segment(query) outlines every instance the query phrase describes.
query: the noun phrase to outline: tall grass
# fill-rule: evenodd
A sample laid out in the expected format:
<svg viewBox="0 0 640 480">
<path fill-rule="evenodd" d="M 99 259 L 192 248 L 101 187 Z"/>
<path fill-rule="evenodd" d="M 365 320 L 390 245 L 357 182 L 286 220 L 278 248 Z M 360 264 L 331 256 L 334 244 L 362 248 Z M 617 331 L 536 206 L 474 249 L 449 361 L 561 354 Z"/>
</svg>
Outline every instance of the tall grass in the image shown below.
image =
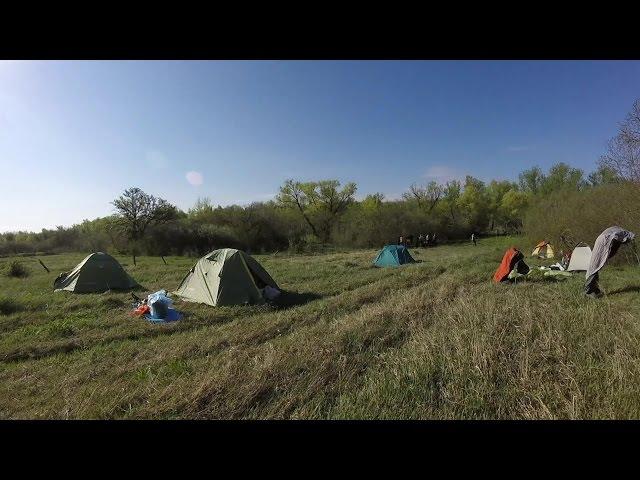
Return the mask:
<svg viewBox="0 0 640 480">
<path fill-rule="evenodd" d="M 496 285 L 490 280 L 507 246 L 532 247 L 525 237 L 479 239 L 478 246 L 465 244 L 412 251 L 422 262 L 397 268 L 373 268 L 374 250 L 308 255 L 256 255 L 292 300 L 277 308 L 263 306 L 215 308 L 176 300 L 175 306 L 185 314 L 179 322 L 157 326 L 129 315 L 131 298 L 127 292 L 79 295 L 50 291 L 53 274 L 37 268 L 28 283 L 0 277 L 3 294 L 17 301 L 0 304 L 0 418 L 445 418 L 640 418 L 640 283 L 636 270 L 626 266 L 603 269 L 600 286 L 608 293 L 599 301 L 585 298 L 582 292 L 583 274 L 556 283 L 540 276 L 509 285 Z M 150 291 L 175 288 L 194 260 L 169 256 L 166 266 L 159 258 L 141 257 L 132 275 Z M 84 254 L 48 256 L 51 272 L 69 270 Z M 531 267 L 549 262 L 528 258 Z"/>
</svg>

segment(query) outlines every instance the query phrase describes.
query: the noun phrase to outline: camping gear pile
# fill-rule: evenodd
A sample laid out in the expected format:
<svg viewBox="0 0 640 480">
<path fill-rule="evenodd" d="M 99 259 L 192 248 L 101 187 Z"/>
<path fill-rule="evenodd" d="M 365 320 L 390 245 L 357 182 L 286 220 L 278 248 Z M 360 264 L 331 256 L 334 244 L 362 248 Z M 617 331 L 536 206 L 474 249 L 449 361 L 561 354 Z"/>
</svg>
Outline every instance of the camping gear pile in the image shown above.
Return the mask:
<svg viewBox="0 0 640 480">
<path fill-rule="evenodd" d="M 572 276 L 572 274 L 568 272 L 559 264 L 555 264 L 549 267 L 543 266 L 539 266 L 539 270 L 543 272 L 544 277 L 556 279 L 560 279 L 567 278 Z"/>
<path fill-rule="evenodd" d="M 524 255 L 518 250 L 512 247 L 505 252 L 501 263 L 494 275 L 493 280 L 497 283 L 509 280 L 517 280 L 527 276 L 533 272 L 530 268 L 524 261 Z M 544 277 L 556 280 L 562 280 L 572 275 L 565 270 L 569 262 L 564 258 L 563 261 L 547 266 L 539 266 L 537 270 L 542 272 Z M 547 241 L 539 243 L 531 255 L 540 258 L 553 258 L 553 251 L 551 246 Z"/>
<path fill-rule="evenodd" d="M 150 294 L 143 300 L 133 304 L 134 309 L 131 315 L 138 316 L 143 316 L 148 320 L 154 323 L 163 323 L 175 321 L 181 319 L 181 313 L 172 308 L 173 300 L 168 296 L 166 290 L 160 290 L 160 291 Z"/>
<path fill-rule="evenodd" d="M 610 258 L 614 256 L 621 245 L 633 242 L 635 234 L 618 226 L 606 228 L 596 239 L 593 250 L 585 243 L 581 242 L 574 247 L 571 252 L 563 255 L 561 261 L 551 265 L 538 267 L 538 271 L 542 271 L 545 278 L 560 280 L 573 276 L 571 272 L 586 271 L 585 294 L 592 297 L 598 297 L 602 295 L 598 283 L 599 272 Z M 529 267 L 524 264 L 522 253 L 513 247 L 506 251 L 500 264 L 493 277 L 494 282 L 502 282 L 506 280 L 515 280 L 527 275 L 530 271 Z M 532 252 L 532 256 L 542 259 L 549 259 L 554 257 L 553 248 L 549 242 L 543 241 L 538 243 Z M 634 253 L 639 264 L 640 259 L 637 255 L 634 244 Z M 563 242 L 567 243 L 563 236 Z"/>
<path fill-rule="evenodd" d="M 386 245 L 378 254 L 373 263 L 376 267 L 399 266 L 408 263 L 415 263 L 415 261 L 407 248 L 403 245 Z"/>
<path fill-rule="evenodd" d="M 516 280 L 528 274 L 530 270 L 529 266 L 524 261 L 524 255 L 520 251 L 513 247 L 510 247 L 505 253 L 500 265 L 494 274 L 493 279 L 494 282 L 498 283 L 509 280 Z"/>
</svg>

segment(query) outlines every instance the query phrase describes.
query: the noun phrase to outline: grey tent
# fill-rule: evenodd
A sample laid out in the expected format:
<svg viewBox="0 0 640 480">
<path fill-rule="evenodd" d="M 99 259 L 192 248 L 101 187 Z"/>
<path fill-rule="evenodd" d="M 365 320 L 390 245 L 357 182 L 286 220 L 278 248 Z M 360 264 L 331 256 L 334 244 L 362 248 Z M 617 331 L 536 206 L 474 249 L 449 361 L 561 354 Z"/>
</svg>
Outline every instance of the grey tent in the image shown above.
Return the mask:
<svg viewBox="0 0 640 480">
<path fill-rule="evenodd" d="M 201 258 L 190 270 L 176 290 L 175 294 L 187 301 L 217 306 L 252 304 L 259 304 L 264 303 L 262 291 L 267 285 L 273 288 L 278 288 L 277 284 L 260 264 L 249 255 L 244 252 L 234 249 L 220 249 L 212 252 Z"/>
<path fill-rule="evenodd" d="M 583 245 L 575 247 L 572 252 L 567 271 L 587 271 L 589 264 L 592 254 L 591 248 L 587 245 Z"/>
<path fill-rule="evenodd" d="M 598 286 L 598 273 L 606 263 L 608 259 L 614 256 L 622 244 L 634 240 L 635 234 L 618 226 L 614 226 L 606 229 L 596 239 L 587 271 L 586 276 L 585 290 L 587 294 L 599 294 L 600 290 Z"/>
<path fill-rule="evenodd" d="M 62 273 L 54 282 L 54 291 L 69 291 L 77 293 L 103 292 L 108 290 L 117 289 L 130 289 L 138 286 L 138 283 L 130 277 L 117 260 L 108 254 L 101 252 L 97 252 L 89 255 L 71 271 L 66 273 Z"/>
</svg>

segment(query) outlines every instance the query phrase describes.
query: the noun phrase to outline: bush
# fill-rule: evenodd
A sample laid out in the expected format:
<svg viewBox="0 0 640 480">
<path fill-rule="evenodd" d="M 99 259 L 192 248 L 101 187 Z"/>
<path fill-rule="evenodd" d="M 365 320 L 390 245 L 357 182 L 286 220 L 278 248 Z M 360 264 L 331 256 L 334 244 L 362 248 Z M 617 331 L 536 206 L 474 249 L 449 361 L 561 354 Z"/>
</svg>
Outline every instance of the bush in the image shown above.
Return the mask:
<svg viewBox="0 0 640 480">
<path fill-rule="evenodd" d="M 14 300 L 5 298 L 0 298 L 0 315 L 9 315 L 15 312 L 21 311 L 23 309 L 22 305 Z"/>
<path fill-rule="evenodd" d="M 28 276 L 29 272 L 27 268 L 19 261 L 14 260 L 9 263 L 7 267 L 6 274 L 8 277 L 19 278 L 23 278 Z"/>
<path fill-rule="evenodd" d="M 556 247 L 557 253 L 579 242 L 585 242 L 592 247 L 597 236 L 606 228 L 617 225 L 640 235 L 640 185 L 626 183 L 616 185 L 604 185 L 580 191 L 559 192 L 533 200 L 524 218 L 524 228 L 529 242 L 532 246 L 540 240 L 548 240 Z M 622 248 L 615 261 L 622 261 L 628 256 Z M 561 235 L 568 240 L 569 245 L 562 244 Z"/>
<path fill-rule="evenodd" d="M 296 253 L 315 253 L 322 252 L 326 250 L 326 246 L 315 236 L 311 234 L 308 234 L 302 237 L 290 240 L 290 250 Z"/>
</svg>

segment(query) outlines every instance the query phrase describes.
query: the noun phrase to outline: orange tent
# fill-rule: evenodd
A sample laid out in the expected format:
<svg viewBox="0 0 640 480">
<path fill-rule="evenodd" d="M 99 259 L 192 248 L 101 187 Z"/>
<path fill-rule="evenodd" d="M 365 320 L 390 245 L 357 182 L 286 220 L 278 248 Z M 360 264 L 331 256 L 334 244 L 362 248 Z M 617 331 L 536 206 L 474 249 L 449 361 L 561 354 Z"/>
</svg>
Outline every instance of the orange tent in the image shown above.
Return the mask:
<svg viewBox="0 0 640 480">
<path fill-rule="evenodd" d="M 513 247 L 512 247 L 506 251 L 503 257 L 502 261 L 500 265 L 494 274 L 493 279 L 494 282 L 498 283 L 506 279 L 509 274 L 513 268 L 516 262 L 524 257 L 520 251 Z"/>
<path fill-rule="evenodd" d="M 532 253 L 532 256 L 537 256 L 540 258 L 554 258 L 554 251 L 552 245 L 547 241 L 542 241 L 537 244 Z"/>
</svg>

